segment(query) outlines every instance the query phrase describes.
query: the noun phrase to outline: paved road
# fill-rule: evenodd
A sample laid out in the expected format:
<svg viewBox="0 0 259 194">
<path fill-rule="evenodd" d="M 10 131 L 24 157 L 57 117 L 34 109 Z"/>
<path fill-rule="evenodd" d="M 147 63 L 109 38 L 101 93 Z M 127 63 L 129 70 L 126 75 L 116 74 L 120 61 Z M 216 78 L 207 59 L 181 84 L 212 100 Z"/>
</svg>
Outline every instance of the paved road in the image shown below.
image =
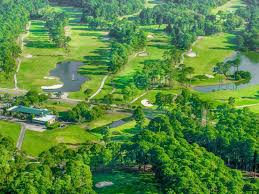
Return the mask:
<svg viewBox="0 0 259 194">
<path fill-rule="evenodd" d="M 26 132 L 26 128 L 24 124 L 22 122 L 21 125 L 21 129 L 19 137 L 16 145 L 17 149 L 21 150 L 24 138 Z"/>
</svg>

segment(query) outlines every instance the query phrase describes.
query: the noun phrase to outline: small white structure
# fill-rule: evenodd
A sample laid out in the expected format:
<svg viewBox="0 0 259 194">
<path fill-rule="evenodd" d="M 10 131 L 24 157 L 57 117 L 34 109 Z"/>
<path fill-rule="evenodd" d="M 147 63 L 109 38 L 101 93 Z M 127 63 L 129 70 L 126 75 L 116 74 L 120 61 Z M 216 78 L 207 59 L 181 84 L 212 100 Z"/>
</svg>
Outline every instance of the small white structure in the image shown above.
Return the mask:
<svg viewBox="0 0 259 194">
<path fill-rule="evenodd" d="M 148 101 L 150 100 L 145 99 L 141 101 L 141 104 L 146 107 L 153 107 L 154 105 L 153 104 Z"/>
<path fill-rule="evenodd" d="M 38 117 L 34 117 L 32 121 L 35 123 L 44 124 L 49 123 L 47 124 L 52 124 L 56 122 L 56 116 L 54 115 L 43 115 L 45 116 Z"/>
<path fill-rule="evenodd" d="M 105 187 L 114 185 L 113 182 L 105 181 L 101 182 L 100 182 L 96 184 L 95 185 L 96 188 L 104 188 Z"/>
<path fill-rule="evenodd" d="M 56 84 L 58 85 L 48 86 L 42 86 L 41 89 L 46 90 L 53 90 L 62 88 L 64 85 L 62 84 Z"/>
</svg>

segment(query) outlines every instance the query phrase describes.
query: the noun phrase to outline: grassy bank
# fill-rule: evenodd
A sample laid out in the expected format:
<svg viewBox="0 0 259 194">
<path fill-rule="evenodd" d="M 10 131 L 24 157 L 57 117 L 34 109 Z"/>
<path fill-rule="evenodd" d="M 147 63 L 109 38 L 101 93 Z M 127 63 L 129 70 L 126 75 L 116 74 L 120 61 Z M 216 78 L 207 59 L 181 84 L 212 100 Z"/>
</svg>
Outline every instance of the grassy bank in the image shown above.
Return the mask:
<svg viewBox="0 0 259 194">
<path fill-rule="evenodd" d="M 4 136 L 10 137 L 13 140 L 14 144 L 15 146 L 18 139 L 20 132 L 20 128 L 21 128 L 19 124 L 5 121 L 0 121 L 0 134 Z"/>
</svg>

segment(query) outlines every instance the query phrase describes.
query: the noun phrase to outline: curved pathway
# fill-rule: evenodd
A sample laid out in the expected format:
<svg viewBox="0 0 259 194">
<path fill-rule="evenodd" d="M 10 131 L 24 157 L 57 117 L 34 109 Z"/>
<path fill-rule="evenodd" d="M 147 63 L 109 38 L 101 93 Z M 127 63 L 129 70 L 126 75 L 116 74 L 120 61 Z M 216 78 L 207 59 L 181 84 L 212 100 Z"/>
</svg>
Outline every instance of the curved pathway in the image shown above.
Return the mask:
<svg viewBox="0 0 259 194">
<path fill-rule="evenodd" d="M 102 90 L 104 86 L 105 82 L 109 76 L 109 74 L 105 76 L 102 81 L 100 86 L 96 92 L 90 97 L 89 97 L 88 101 L 92 99 L 99 94 Z"/>
</svg>

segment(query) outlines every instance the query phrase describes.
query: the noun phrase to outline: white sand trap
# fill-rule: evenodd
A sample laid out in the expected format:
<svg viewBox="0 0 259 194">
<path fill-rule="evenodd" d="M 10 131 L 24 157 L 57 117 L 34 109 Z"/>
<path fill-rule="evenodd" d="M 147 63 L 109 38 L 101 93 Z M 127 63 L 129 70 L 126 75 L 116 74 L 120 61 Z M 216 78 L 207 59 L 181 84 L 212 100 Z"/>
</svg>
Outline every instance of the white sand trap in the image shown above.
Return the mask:
<svg viewBox="0 0 259 194">
<path fill-rule="evenodd" d="M 45 76 L 44 79 L 49 80 L 55 80 L 57 78 L 49 76 Z"/>
<path fill-rule="evenodd" d="M 102 182 L 97 182 L 99 183 L 95 184 L 95 187 L 100 188 L 104 188 L 105 187 L 114 185 L 114 183 L 109 181 L 104 181 Z"/>
<path fill-rule="evenodd" d="M 103 38 L 104 41 L 109 41 L 111 39 L 108 37 Z"/>
<path fill-rule="evenodd" d="M 186 54 L 186 56 L 193 58 L 197 56 L 197 54 L 196 53 L 191 50 L 193 49 L 190 49 Z"/>
<path fill-rule="evenodd" d="M 26 57 L 28 59 L 33 57 L 33 55 L 29 54 L 25 55 L 25 59 Z"/>
<path fill-rule="evenodd" d="M 153 35 L 149 35 L 148 34 L 147 38 L 151 39 L 155 37 Z"/>
<path fill-rule="evenodd" d="M 145 99 L 141 101 L 141 104 L 146 107 L 152 107 L 155 106 L 148 101 L 150 100 Z"/>
<path fill-rule="evenodd" d="M 205 74 L 206 77 L 211 79 L 216 78 L 214 76 L 209 74 Z"/>
<path fill-rule="evenodd" d="M 148 55 L 148 53 L 146 52 L 142 52 L 138 53 L 138 56 L 143 57 L 149 56 Z"/>
<path fill-rule="evenodd" d="M 59 89 L 63 87 L 63 84 L 56 84 L 58 85 L 48 86 L 42 86 L 41 89 L 46 90 L 50 90 Z"/>
<path fill-rule="evenodd" d="M 205 37 L 203 36 L 199 36 L 198 35 L 197 40 L 201 40 Z"/>
</svg>

